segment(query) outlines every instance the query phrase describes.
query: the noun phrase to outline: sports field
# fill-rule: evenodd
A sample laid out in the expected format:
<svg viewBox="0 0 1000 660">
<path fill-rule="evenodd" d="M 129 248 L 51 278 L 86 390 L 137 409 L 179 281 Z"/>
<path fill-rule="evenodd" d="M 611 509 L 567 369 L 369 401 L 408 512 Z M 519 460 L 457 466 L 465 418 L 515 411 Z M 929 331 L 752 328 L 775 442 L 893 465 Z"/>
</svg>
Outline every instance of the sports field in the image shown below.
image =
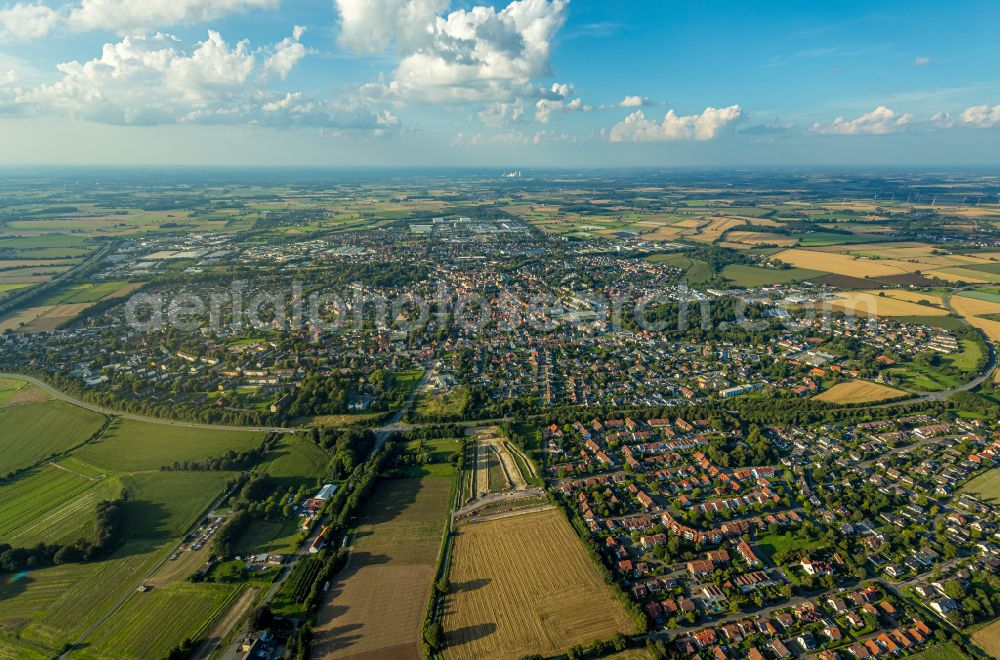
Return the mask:
<svg viewBox="0 0 1000 660">
<path fill-rule="evenodd" d="M 452 588 L 446 602 L 446 613 L 443 624 L 447 646 L 444 651 L 445 659 L 468 660 L 482 658 L 513 659 L 532 654 L 553 655 L 572 646 L 611 636 L 617 632 L 631 633 L 633 624 L 604 582 L 568 523 L 557 510 L 549 510 L 462 526 L 455 542 L 450 577 Z"/>
<path fill-rule="evenodd" d="M 839 383 L 813 398 L 817 400 L 832 403 L 849 404 L 875 402 L 894 398 L 905 394 L 905 392 L 879 384 L 861 380 L 854 380 L 846 382 Z"/>
<path fill-rule="evenodd" d="M 424 477 L 419 479 L 399 479 L 383 482 L 366 506 L 360 523 L 352 536 L 351 556 L 348 565 L 336 579 L 329 592 L 329 598 L 318 615 L 313 646 L 315 657 L 336 658 L 395 658 L 416 660 L 421 657 L 420 642 L 421 629 L 436 571 L 436 562 L 450 504 L 451 478 Z"/>
</svg>

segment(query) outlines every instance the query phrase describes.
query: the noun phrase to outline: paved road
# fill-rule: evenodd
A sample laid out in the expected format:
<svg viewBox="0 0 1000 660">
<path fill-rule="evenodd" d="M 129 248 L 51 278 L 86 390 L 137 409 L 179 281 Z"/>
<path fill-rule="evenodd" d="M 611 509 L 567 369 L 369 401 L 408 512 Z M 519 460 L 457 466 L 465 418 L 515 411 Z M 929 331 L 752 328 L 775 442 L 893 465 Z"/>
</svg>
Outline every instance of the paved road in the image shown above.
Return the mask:
<svg viewBox="0 0 1000 660">
<path fill-rule="evenodd" d="M 148 423 L 186 428 L 219 431 L 234 431 L 296 433 L 296 429 L 281 427 L 264 427 L 230 426 L 189 422 L 152 417 L 112 410 L 77 399 L 63 392 L 36 378 L 14 373 L 0 373 L 0 378 L 26 381 L 38 387 L 53 397 L 90 411 L 106 415 Z"/>
<path fill-rule="evenodd" d="M 375 454 L 394 433 L 418 427 L 416 425 L 404 425 L 399 422 L 412 406 L 421 392 L 424 390 L 431 375 L 431 370 L 425 367 L 422 377 L 402 406 L 390 416 L 382 426 L 375 430 L 376 440 L 369 457 Z"/>
</svg>

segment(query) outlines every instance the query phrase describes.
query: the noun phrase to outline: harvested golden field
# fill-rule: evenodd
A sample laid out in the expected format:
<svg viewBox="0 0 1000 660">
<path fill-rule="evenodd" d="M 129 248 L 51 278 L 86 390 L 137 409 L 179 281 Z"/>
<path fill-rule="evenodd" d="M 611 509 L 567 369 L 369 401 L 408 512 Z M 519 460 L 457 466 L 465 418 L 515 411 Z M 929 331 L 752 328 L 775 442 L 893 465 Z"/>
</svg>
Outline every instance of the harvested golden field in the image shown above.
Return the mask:
<svg viewBox="0 0 1000 660">
<path fill-rule="evenodd" d="M 835 294 L 841 299 L 837 301 L 830 301 L 824 305 L 836 310 L 858 315 L 888 317 L 903 316 L 946 316 L 948 311 L 940 307 L 927 306 L 889 296 L 882 296 L 863 291 L 857 292 L 843 292 Z"/>
<path fill-rule="evenodd" d="M 912 290 L 906 289 L 891 289 L 879 290 L 875 289 L 862 292 L 872 295 L 877 296 L 881 294 L 894 299 L 916 303 L 924 301 L 938 307 L 942 306 L 942 295 L 938 293 Z"/>
<path fill-rule="evenodd" d="M 966 254 L 956 254 L 948 255 L 954 262 L 963 264 L 976 265 L 995 263 L 999 260 L 994 257 L 998 254 L 996 253 L 985 253 L 976 255 Z M 994 258 L 987 258 L 991 256 L 992 254 Z"/>
<path fill-rule="evenodd" d="M 969 298 L 955 294 L 951 300 L 951 304 L 957 313 L 965 318 L 969 323 L 983 331 L 992 341 L 1000 341 L 1000 321 L 994 321 L 976 316 L 976 314 L 988 314 L 1000 311 L 1000 306 L 996 303 Z"/>
<path fill-rule="evenodd" d="M 27 324 L 21 329 L 25 332 L 52 332 L 73 319 L 86 309 L 94 305 L 94 303 L 74 303 L 72 304 L 61 304 L 52 306 L 39 316 Z"/>
<path fill-rule="evenodd" d="M 874 260 L 854 257 L 846 254 L 823 252 L 801 249 L 789 249 L 774 255 L 773 259 L 778 260 L 796 267 L 825 271 L 837 274 L 858 277 L 874 277 L 898 275 L 909 273 L 920 269 L 919 264 L 912 264 L 900 261 L 886 260 Z"/>
<path fill-rule="evenodd" d="M 0 318 L 0 333 L 9 329 L 18 330 L 43 314 L 49 308 L 45 307 L 34 307 L 19 310 L 15 312 L 8 314 Z"/>
<path fill-rule="evenodd" d="M 421 657 L 420 634 L 436 571 L 436 563 L 449 508 L 450 478 L 425 477 L 417 479 L 393 479 L 382 483 L 366 505 L 361 522 L 352 537 L 351 555 L 347 566 L 334 580 L 325 603 L 318 616 L 313 645 L 315 656 L 326 658 L 380 658 L 417 660 Z"/>
<path fill-rule="evenodd" d="M 921 242 L 905 241 L 898 242 L 888 242 L 841 244 L 811 248 L 812 250 L 824 252 L 876 252 L 885 257 L 892 257 L 894 252 L 907 250 L 911 253 L 929 254 L 934 247 L 930 244 Z"/>
<path fill-rule="evenodd" d="M 693 240 L 713 243 L 719 240 L 731 229 L 737 226 L 742 226 L 745 224 L 743 220 L 734 218 L 720 217 L 712 219 L 707 225 L 702 228 L 695 234 L 688 236 Z"/>
<path fill-rule="evenodd" d="M 484 658 L 512 660 L 530 654 L 552 655 L 578 644 L 609 637 L 617 632 L 632 632 L 633 624 L 597 571 L 572 529 L 560 512 L 551 510 L 462 526 L 455 541 L 450 577 L 452 589 L 445 605 L 444 627 L 447 646 L 443 655 L 448 660 L 469 660 Z"/>
<path fill-rule="evenodd" d="M 975 632 L 972 637 L 976 644 L 988 653 L 990 657 L 1000 658 L 1000 619 L 999 619 Z"/>
<path fill-rule="evenodd" d="M 955 278 L 948 281 L 964 281 L 974 283 L 996 283 L 1000 282 L 1000 274 L 966 268 L 959 266 L 952 266 L 954 267 L 943 268 L 928 272 L 929 275 L 941 277 L 941 279 L 948 277 Z"/>
<path fill-rule="evenodd" d="M 672 241 L 677 239 L 681 235 L 682 231 L 681 229 L 674 227 L 661 227 L 650 233 L 646 233 L 642 234 L 642 238 L 647 240 L 662 241 Z"/>
<path fill-rule="evenodd" d="M 1000 302 L 988 301 L 957 294 L 952 296 L 951 300 L 953 307 L 964 316 L 979 316 L 1000 313 Z"/>
<path fill-rule="evenodd" d="M 979 284 L 988 283 L 988 281 L 977 275 L 977 271 L 959 268 L 947 268 L 925 272 L 927 276 L 936 278 L 943 281 L 953 283 L 968 283 Z"/>
<path fill-rule="evenodd" d="M 849 404 L 875 402 L 894 398 L 905 394 L 905 392 L 879 384 L 861 380 L 854 380 L 848 382 L 838 383 L 826 391 L 814 397 L 815 400 L 831 403 Z"/>
</svg>

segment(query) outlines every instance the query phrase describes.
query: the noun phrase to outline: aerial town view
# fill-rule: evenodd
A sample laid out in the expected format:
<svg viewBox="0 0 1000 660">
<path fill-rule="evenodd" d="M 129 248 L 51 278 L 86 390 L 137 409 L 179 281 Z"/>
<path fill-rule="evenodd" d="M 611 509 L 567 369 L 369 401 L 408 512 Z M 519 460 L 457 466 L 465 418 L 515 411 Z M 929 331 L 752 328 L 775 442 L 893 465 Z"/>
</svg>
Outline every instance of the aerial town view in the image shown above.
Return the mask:
<svg viewBox="0 0 1000 660">
<path fill-rule="evenodd" d="M 972 660 L 1000 657 L 1000 52 L 992 32 L 1000 7 L 985 2 L 929 3 L 600 3 L 581 0 L 334 0 L 309 6 L 285 0 L 0 0 L 0 660 L 291 659 L 399 660 L 664 659 Z"/>
</svg>

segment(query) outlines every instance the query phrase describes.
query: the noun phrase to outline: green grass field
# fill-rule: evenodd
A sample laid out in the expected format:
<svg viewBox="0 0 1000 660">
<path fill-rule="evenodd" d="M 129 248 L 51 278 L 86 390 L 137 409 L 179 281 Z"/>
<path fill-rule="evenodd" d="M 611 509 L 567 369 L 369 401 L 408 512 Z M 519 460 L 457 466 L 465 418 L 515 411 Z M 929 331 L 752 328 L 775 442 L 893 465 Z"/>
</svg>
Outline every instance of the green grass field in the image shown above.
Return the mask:
<svg viewBox="0 0 1000 660">
<path fill-rule="evenodd" d="M 171 465 L 176 461 L 196 461 L 222 455 L 231 450 L 241 451 L 258 447 L 262 438 L 261 434 L 229 430 L 197 429 L 127 420 L 122 420 L 109 429 L 99 441 L 89 444 L 77 453 L 77 457 L 93 465 L 114 471 L 125 472 L 144 470 L 155 470 L 163 466 Z"/>
<path fill-rule="evenodd" d="M 822 541 L 810 542 L 799 539 L 791 535 L 769 534 L 758 538 L 758 544 L 761 550 L 770 558 L 777 552 L 792 550 L 800 550 L 807 551 L 823 546 Z"/>
<path fill-rule="evenodd" d="M 124 546 L 110 559 L 91 564 L 68 564 L 32 572 L 14 585 L 0 587 L 0 621 L 8 620 L 24 641 L 57 651 L 67 642 L 75 641 L 85 630 L 97 621 L 123 598 L 135 590 L 137 583 L 163 559 L 165 551 L 161 549 L 150 551 L 132 542 Z"/>
<path fill-rule="evenodd" d="M 251 555 L 260 553 L 277 554 L 293 554 L 300 543 L 301 537 L 297 522 L 293 520 L 276 521 L 262 520 L 255 520 L 248 528 L 235 545 L 239 555 Z"/>
<path fill-rule="evenodd" d="M 956 330 L 966 325 L 963 319 L 955 316 L 947 315 L 949 316 L 911 316 L 895 317 L 895 320 L 901 323 L 916 325 L 922 325 L 932 327 L 937 327 L 949 330 Z"/>
<path fill-rule="evenodd" d="M 943 644 L 938 644 L 930 647 L 909 657 L 913 660 L 964 660 L 968 657 L 952 642 L 947 642 Z"/>
<path fill-rule="evenodd" d="M 947 362 L 959 369 L 965 372 L 972 372 L 975 368 L 978 362 L 984 355 L 984 346 L 978 342 L 962 339 L 960 342 L 961 352 L 945 356 L 943 356 L 943 361 Z"/>
<path fill-rule="evenodd" d="M 409 370 L 409 371 L 392 372 L 392 380 L 395 390 L 403 392 L 407 396 L 414 390 L 422 377 L 424 372 L 421 370 Z"/>
<path fill-rule="evenodd" d="M 132 475 L 125 478 L 125 486 L 128 492 L 127 505 L 126 532 L 129 538 L 162 541 L 182 535 L 198 518 L 217 496 L 221 494 L 226 483 L 236 475 L 226 472 L 151 472 Z"/>
<path fill-rule="evenodd" d="M 64 537 L 70 532 L 78 528 L 79 519 L 70 518 L 47 528 L 39 528 L 39 521 L 61 508 L 68 506 L 77 507 L 79 498 L 104 483 L 100 480 L 86 478 L 50 465 L 46 465 L 35 469 L 14 480 L 0 486 L 0 539 L 9 540 L 22 535 L 28 536 L 30 540 L 56 540 Z"/>
<path fill-rule="evenodd" d="M 201 584 L 186 585 L 165 589 L 155 589 L 146 593 L 135 593 L 123 605 L 117 614 L 98 628 L 87 640 L 95 652 L 105 656 L 120 658 L 162 658 L 186 638 L 196 639 L 208 633 L 215 621 L 238 597 L 241 588 L 231 585 Z"/>
<path fill-rule="evenodd" d="M 41 305 L 73 304 L 97 302 L 125 286 L 127 282 L 109 282 L 97 284 L 83 283 L 63 286 L 48 295 L 37 304 Z"/>
<path fill-rule="evenodd" d="M 737 286 L 749 288 L 802 281 L 828 274 L 823 271 L 800 268 L 779 269 L 775 268 L 765 268 L 736 264 L 730 264 L 723 269 L 723 276 Z"/>
<path fill-rule="evenodd" d="M 418 399 L 415 406 L 416 416 L 424 418 L 437 418 L 455 415 L 461 415 L 469 404 L 470 396 L 469 387 L 456 387 L 451 392 L 434 395 L 422 394 Z"/>
<path fill-rule="evenodd" d="M 67 451 L 89 439 L 104 423 L 103 416 L 60 401 L 46 401 L 0 408 L 0 428 L 4 429 L 0 436 L 0 475 L 33 466 L 47 457 Z"/>
<path fill-rule="evenodd" d="M 714 274 L 708 263 L 699 259 L 694 259 L 683 254 L 677 253 L 668 253 L 664 254 L 657 254 L 646 257 L 647 261 L 664 264 L 681 269 L 685 271 L 684 275 L 687 281 L 694 284 L 705 282 L 710 279 Z"/>
<path fill-rule="evenodd" d="M 451 457 L 461 446 L 460 441 L 456 439 L 435 439 L 423 441 L 424 446 L 432 453 L 432 462 L 428 464 L 407 466 L 403 472 L 403 476 L 407 478 L 436 477 L 449 478 L 455 473 L 455 468 L 451 462 Z M 417 442 L 412 442 L 408 445 L 411 449 L 416 447 Z"/>
<path fill-rule="evenodd" d="M 993 468 L 971 480 L 962 487 L 963 492 L 970 493 L 987 500 L 996 501 L 1000 500 L 1000 469 Z"/>
<path fill-rule="evenodd" d="M 265 456 L 260 468 L 273 478 L 281 490 L 302 485 L 313 485 L 328 473 L 326 469 L 330 457 L 310 440 L 296 436 L 287 436 L 281 440 L 277 446 Z"/>
</svg>

